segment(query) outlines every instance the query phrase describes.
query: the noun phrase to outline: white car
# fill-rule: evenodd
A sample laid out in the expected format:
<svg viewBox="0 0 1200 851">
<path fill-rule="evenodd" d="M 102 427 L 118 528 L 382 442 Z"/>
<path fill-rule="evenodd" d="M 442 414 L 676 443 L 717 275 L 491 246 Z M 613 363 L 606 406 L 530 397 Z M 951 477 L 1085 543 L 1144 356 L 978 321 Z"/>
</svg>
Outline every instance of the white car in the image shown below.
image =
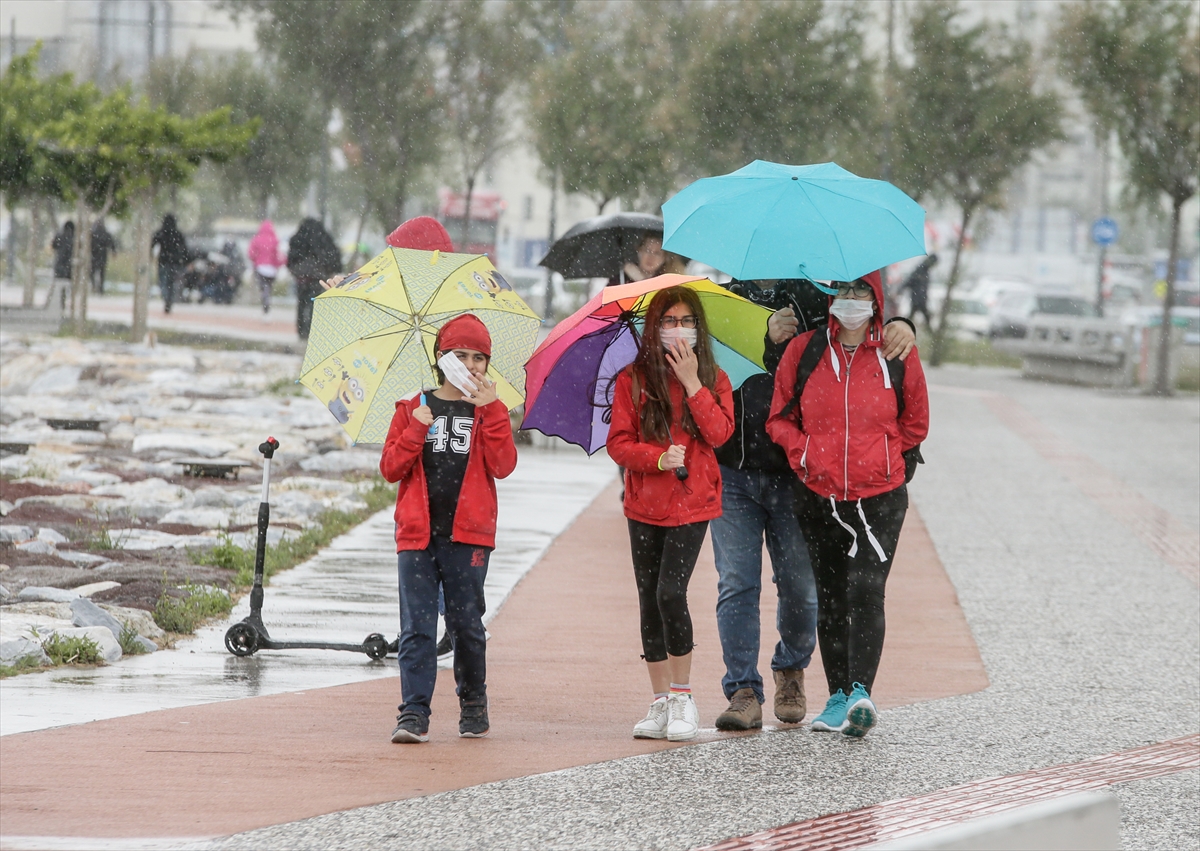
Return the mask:
<svg viewBox="0 0 1200 851">
<path fill-rule="evenodd" d="M 958 337 L 969 339 L 982 339 L 988 336 L 990 322 L 988 309 L 983 301 L 970 295 L 956 295 L 952 297 L 948 315 L 950 326 Z"/>
</svg>

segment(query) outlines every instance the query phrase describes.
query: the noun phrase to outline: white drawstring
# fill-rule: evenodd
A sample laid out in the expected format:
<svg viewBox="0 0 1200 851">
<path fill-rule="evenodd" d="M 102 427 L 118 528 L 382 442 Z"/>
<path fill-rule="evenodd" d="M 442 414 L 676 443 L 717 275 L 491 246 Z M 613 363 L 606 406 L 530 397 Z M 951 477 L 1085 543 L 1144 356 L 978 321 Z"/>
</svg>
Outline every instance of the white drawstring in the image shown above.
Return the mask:
<svg viewBox="0 0 1200 851">
<path fill-rule="evenodd" d="M 830 353 L 832 367 L 835 373 L 836 378 L 840 383 L 840 365 L 837 357 L 835 348 L 832 343 L 828 328 L 826 330 L 828 345 L 828 349 Z"/>
<path fill-rule="evenodd" d="M 857 552 L 857 534 L 853 527 L 844 522 L 840 517 L 837 511 L 836 506 L 835 497 L 831 495 L 830 500 L 833 518 L 847 531 L 852 535 L 852 544 L 847 554 L 850 557 L 854 557 Z"/>
<path fill-rule="evenodd" d="M 892 389 L 892 384 L 889 371 L 881 347 L 876 347 L 875 349 L 879 363 L 882 369 L 884 386 L 887 389 Z"/>
<path fill-rule="evenodd" d="M 862 507 L 862 501 L 860 498 L 857 503 L 857 509 L 859 516 L 862 521 L 868 540 L 871 544 L 881 562 L 886 562 L 887 558 L 882 547 L 874 535 L 872 530 L 868 522 Z"/>
</svg>

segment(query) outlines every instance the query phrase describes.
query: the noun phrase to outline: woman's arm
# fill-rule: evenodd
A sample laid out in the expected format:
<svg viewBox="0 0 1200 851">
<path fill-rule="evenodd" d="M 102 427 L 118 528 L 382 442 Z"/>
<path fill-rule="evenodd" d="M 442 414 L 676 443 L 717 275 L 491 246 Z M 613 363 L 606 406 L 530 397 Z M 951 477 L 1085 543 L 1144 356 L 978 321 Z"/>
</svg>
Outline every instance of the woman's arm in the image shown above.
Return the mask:
<svg viewBox="0 0 1200 851">
<path fill-rule="evenodd" d="M 410 400 L 401 400 L 396 403 L 396 408 L 383 449 L 380 462 L 380 471 L 387 482 L 394 483 L 400 481 L 410 470 L 422 453 L 428 428 L 427 426 L 414 418 L 409 408 Z"/>
<path fill-rule="evenodd" d="M 770 438 L 784 449 L 793 470 L 800 476 L 804 473 L 804 454 L 808 439 L 799 424 L 799 399 L 786 415 L 782 412 L 791 402 L 800 358 L 812 334 L 808 333 L 792 338 L 776 372 L 771 410 L 765 428 Z"/>
<path fill-rule="evenodd" d="M 715 393 L 704 387 L 694 395 L 685 398 L 688 406 L 704 440 L 712 447 L 718 447 L 730 439 L 734 430 L 733 403 L 733 392 L 730 380 L 724 371 L 718 368 Z"/>
<path fill-rule="evenodd" d="M 666 450 L 664 446 L 640 441 L 638 418 L 633 406 L 631 371 L 628 367 L 620 373 L 616 381 L 610 429 L 607 440 L 608 453 L 615 463 L 627 469 L 643 473 L 659 472 L 659 460 Z"/>
</svg>

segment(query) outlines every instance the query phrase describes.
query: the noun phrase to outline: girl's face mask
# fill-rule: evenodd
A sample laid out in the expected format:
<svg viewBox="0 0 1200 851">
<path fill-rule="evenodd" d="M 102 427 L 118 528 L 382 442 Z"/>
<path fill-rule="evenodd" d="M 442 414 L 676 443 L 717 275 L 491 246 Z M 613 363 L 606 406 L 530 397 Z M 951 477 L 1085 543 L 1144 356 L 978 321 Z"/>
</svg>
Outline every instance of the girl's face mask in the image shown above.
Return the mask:
<svg viewBox="0 0 1200 851">
<path fill-rule="evenodd" d="M 673 327 L 675 328 L 660 328 L 660 338 L 664 348 L 669 350 L 673 348 L 677 340 L 681 340 L 686 343 L 689 347 L 694 348 L 697 341 L 697 329 L 693 328 Z"/>
<path fill-rule="evenodd" d="M 864 325 L 874 314 L 874 301 L 849 298 L 835 298 L 829 311 L 839 322 L 842 326 L 849 330 L 856 330 Z"/>
</svg>

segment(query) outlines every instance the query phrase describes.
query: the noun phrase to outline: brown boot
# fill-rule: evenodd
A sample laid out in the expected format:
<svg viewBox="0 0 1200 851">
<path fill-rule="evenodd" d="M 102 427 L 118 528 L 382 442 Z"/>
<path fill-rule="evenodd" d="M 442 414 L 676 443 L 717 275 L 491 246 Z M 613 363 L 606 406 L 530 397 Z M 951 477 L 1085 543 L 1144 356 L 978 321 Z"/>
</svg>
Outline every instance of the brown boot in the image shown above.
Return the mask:
<svg viewBox="0 0 1200 851">
<path fill-rule="evenodd" d="M 806 715 L 807 707 L 804 689 L 804 669 L 787 669 L 773 672 L 775 685 L 774 713 L 781 722 L 792 724 L 801 723 Z"/>
<path fill-rule="evenodd" d="M 762 727 L 762 709 L 752 688 L 744 688 L 736 691 L 731 698 L 729 706 L 716 720 L 716 729 L 725 731 L 757 729 Z"/>
</svg>

